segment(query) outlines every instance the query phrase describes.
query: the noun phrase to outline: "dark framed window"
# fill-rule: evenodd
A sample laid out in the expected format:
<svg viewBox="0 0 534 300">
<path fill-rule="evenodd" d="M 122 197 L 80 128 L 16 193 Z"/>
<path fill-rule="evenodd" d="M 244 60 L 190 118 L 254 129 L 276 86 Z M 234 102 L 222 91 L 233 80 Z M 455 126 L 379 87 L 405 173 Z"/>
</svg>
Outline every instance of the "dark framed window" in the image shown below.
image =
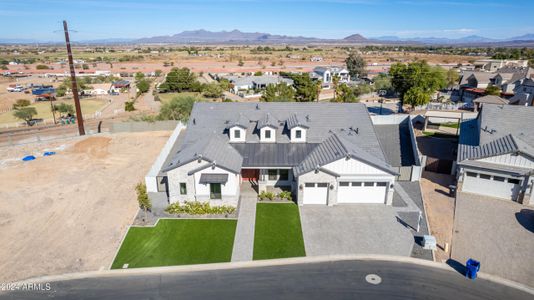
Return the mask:
<svg viewBox="0 0 534 300">
<path fill-rule="evenodd" d="M 271 130 L 265 130 L 265 137 L 266 139 L 270 139 L 271 137 Z"/>
<path fill-rule="evenodd" d="M 269 169 L 268 172 L 268 180 L 273 181 L 273 180 L 277 180 L 278 174 L 278 170 L 274 169 Z"/>
<path fill-rule="evenodd" d="M 328 183 L 319 183 L 318 182 L 317 187 L 319 187 L 323 188 L 328 186 Z"/>
<path fill-rule="evenodd" d="M 353 182 L 350 184 L 354 187 L 361 187 L 362 186 L 362 182 Z"/>
<path fill-rule="evenodd" d="M 466 172 L 466 176 L 471 177 L 477 177 L 477 173 L 471 172 Z"/>
<path fill-rule="evenodd" d="M 520 180 L 516 179 L 510 179 L 509 177 L 508 182 L 509 183 L 516 184 L 520 184 Z"/>
<path fill-rule="evenodd" d="M 489 180 L 491 179 L 491 175 L 483 174 L 481 174 L 478 176 L 482 179 Z"/>
<path fill-rule="evenodd" d="M 219 183 L 210 183 L 210 199 L 220 199 L 222 198 L 221 189 L 221 184 Z"/>
<path fill-rule="evenodd" d="M 374 182 L 364 182 L 364 186 L 366 187 L 370 187 L 374 186 Z"/>
<path fill-rule="evenodd" d="M 302 130 L 296 130 L 295 133 L 295 137 L 298 139 L 302 138 Z"/>
<path fill-rule="evenodd" d="M 180 194 L 182 195 L 186 195 L 187 193 L 187 187 L 186 183 L 180 183 Z"/>
<path fill-rule="evenodd" d="M 285 169 L 280 169 L 279 172 L 279 180 L 282 181 L 288 181 L 289 179 L 289 170 Z"/>
<path fill-rule="evenodd" d="M 376 186 L 379 187 L 386 187 L 387 186 L 387 182 L 377 182 Z"/>
<path fill-rule="evenodd" d="M 495 181 L 504 182 L 505 180 L 505 178 L 503 177 L 497 176 L 493 176 L 493 180 Z"/>
<path fill-rule="evenodd" d="M 315 187 L 315 183 L 305 183 L 305 187 Z"/>
<path fill-rule="evenodd" d="M 239 139 L 241 134 L 241 130 L 237 129 L 235 129 L 234 132 L 234 138 Z"/>
<path fill-rule="evenodd" d="M 340 182 L 339 185 L 340 186 L 346 187 L 349 186 L 349 182 Z"/>
</svg>

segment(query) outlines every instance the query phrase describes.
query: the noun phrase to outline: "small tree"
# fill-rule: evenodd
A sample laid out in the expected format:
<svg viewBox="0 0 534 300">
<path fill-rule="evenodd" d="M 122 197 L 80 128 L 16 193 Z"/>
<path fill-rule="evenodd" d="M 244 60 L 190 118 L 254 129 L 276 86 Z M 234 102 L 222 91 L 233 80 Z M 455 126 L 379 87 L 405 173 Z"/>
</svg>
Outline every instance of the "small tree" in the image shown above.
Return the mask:
<svg viewBox="0 0 534 300">
<path fill-rule="evenodd" d="M 19 99 L 12 105 L 13 109 L 16 109 L 29 106 L 32 103 L 28 100 L 24 99 Z"/>
<path fill-rule="evenodd" d="M 290 102 L 295 101 L 295 90 L 290 86 L 284 83 L 280 83 L 276 84 L 268 84 L 259 101 L 268 102 Z"/>
<path fill-rule="evenodd" d="M 13 115 L 17 118 L 22 120 L 26 122 L 28 126 L 32 126 L 33 124 L 32 119 L 33 121 L 33 117 L 37 115 L 37 113 L 36 108 L 32 107 L 23 107 L 16 109 L 13 113 Z"/>
<path fill-rule="evenodd" d="M 338 74 L 334 74 L 332 77 L 332 82 L 334 89 L 334 97 L 333 99 L 335 103 L 336 101 L 336 97 L 339 92 L 338 89 L 339 84 L 340 80 L 340 78 Z"/>
<path fill-rule="evenodd" d="M 367 65 L 365 61 L 359 54 L 355 52 L 351 52 L 345 61 L 348 70 L 351 76 L 355 78 L 363 77 L 367 75 L 366 65 Z"/>
<path fill-rule="evenodd" d="M 147 193 L 146 189 L 146 185 L 143 183 L 138 183 L 135 188 L 136 190 L 138 203 L 140 208 L 144 210 L 145 214 L 145 221 L 147 218 L 147 211 L 151 211 L 152 205 Z"/>
<path fill-rule="evenodd" d="M 125 102 L 125 111 L 129 112 L 134 111 L 135 111 L 134 102 L 132 101 L 129 101 Z"/>
<path fill-rule="evenodd" d="M 137 82 L 138 95 L 140 95 L 149 91 L 150 87 L 150 83 L 149 81 L 145 79 L 141 79 L 141 80 Z"/>
<path fill-rule="evenodd" d="M 53 110 L 56 111 L 60 112 L 60 114 L 74 114 L 74 109 L 73 105 L 65 103 L 60 103 L 53 106 Z"/>
<path fill-rule="evenodd" d="M 490 95 L 499 96 L 501 95 L 501 89 L 499 87 L 492 85 L 491 85 L 487 87 L 485 91 L 486 91 L 486 95 Z"/>
<path fill-rule="evenodd" d="M 187 122 L 195 102 L 202 101 L 202 99 L 193 96 L 185 95 L 180 95 L 173 97 L 170 101 L 163 103 L 159 114 L 157 119 L 164 120 L 178 120 L 183 122 Z"/>
<path fill-rule="evenodd" d="M 203 88 L 203 94 L 205 97 L 212 98 L 217 98 L 222 97 L 223 93 L 223 90 L 220 84 L 216 82 L 210 82 L 212 83 L 205 84 Z"/>
</svg>

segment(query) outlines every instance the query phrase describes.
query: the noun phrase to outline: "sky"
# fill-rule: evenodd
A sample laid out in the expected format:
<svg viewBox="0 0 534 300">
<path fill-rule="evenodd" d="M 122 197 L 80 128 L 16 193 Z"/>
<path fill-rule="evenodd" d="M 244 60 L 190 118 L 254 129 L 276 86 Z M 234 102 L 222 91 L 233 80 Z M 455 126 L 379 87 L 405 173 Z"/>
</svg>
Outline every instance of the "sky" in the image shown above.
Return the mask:
<svg viewBox="0 0 534 300">
<path fill-rule="evenodd" d="M 175 34 L 185 30 L 204 29 L 214 31 L 238 29 L 244 31 L 326 38 L 340 38 L 357 33 L 367 37 L 389 36 L 410 37 L 439 37 L 456 38 L 471 35 L 478 35 L 493 38 L 505 38 L 534 32 L 534 0 L 495 1 L 491 0 L 389 0 L 292 0 L 288 1 L 274 0 L 154 0 L 150 1 L 130 0 L 0 0 L 0 39 L 27 39 L 43 41 L 59 41 L 63 38 L 61 20 L 67 20 L 72 31 L 71 36 L 74 41 L 113 38 L 136 38 Z"/>
</svg>

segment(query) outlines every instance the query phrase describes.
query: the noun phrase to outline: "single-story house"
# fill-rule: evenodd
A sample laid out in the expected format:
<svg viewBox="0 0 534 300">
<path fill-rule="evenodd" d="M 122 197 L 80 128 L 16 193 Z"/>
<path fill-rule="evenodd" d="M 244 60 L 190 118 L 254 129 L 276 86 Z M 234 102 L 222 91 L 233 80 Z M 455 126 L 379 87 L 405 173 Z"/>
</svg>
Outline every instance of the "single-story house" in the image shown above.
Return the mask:
<svg viewBox="0 0 534 300">
<path fill-rule="evenodd" d="M 457 167 L 458 191 L 472 193 L 514 201 L 525 204 L 534 204 L 533 182 L 534 178 L 534 129 L 530 125 L 534 117 L 534 107 L 526 107 L 510 105 L 490 104 L 484 104 L 476 119 L 463 120 L 461 126 L 457 160 Z"/>
<path fill-rule="evenodd" d="M 220 103 L 201 102 L 194 105 L 185 133 L 176 143 L 160 173 L 161 187 L 167 191 L 169 203 L 197 200 L 209 202 L 213 205 L 237 205 L 242 184 L 251 185 L 259 192 L 287 190 L 292 192 L 299 205 L 330 205 L 364 203 L 391 205 L 396 182 L 401 169 L 419 158 L 396 158 L 405 155 L 417 155 L 417 151 L 406 149 L 394 149 L 394 145 L 388 145 L 386 155 L 370 116 L 364 104 L 356 103 L 241 103 L 236 102 Z M 389 129 L 395 131 L 391 139 L 399 139 L 399 128 L 411 128 L 408 123 L 399 123 L 380 127 L 380 133 Z M 412 177 L 412 169 L 408 168 L 407 180 Z M 402 139 L 410 138 L 410 133 L 404 133 Z M 397 144 L 415 145 L 414 141 Z"/>
</svg>

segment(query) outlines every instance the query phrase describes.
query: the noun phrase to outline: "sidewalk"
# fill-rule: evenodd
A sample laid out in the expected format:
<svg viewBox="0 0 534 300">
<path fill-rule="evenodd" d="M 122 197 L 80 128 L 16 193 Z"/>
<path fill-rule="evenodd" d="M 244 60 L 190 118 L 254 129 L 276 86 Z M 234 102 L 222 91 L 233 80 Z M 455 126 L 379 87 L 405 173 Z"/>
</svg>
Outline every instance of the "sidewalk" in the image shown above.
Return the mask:
<svg viewBox="0 0 534 300">
<path fill-rule="evenodd" d="M 242 191 L 239 206 L 238 219 L 234 242 L 231 261 L 233 262 L 240 261 L 251 261 L 253 257 L 254 235 L 254 230 L 256 213 L 257 193 L 249 193 L 242 189 Z"/>
</svg>

